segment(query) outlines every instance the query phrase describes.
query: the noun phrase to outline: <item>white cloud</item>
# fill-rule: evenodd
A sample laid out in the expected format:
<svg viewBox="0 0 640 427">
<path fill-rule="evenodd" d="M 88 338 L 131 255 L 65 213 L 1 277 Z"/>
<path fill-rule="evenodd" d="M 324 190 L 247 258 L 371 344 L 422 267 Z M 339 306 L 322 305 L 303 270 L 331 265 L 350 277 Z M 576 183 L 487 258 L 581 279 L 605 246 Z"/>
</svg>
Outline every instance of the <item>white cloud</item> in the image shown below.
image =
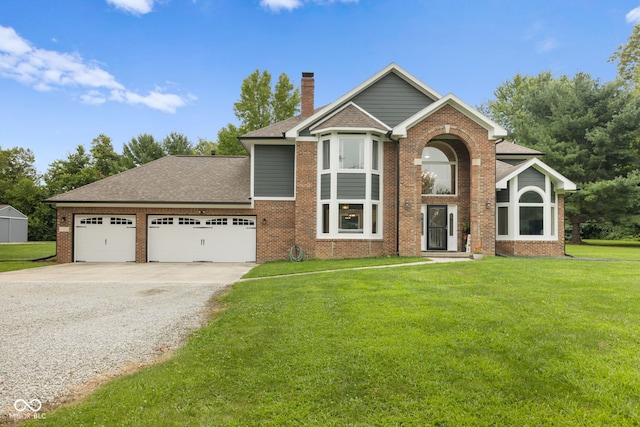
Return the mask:
<svg viewBox="0 0 640 427">
<path fill-rule="evenodd" d="M 27 53 L 32 50 L 28 43 L 21 38 L 15 31 L 13 28 L 0 26 L 0 52 L 6 52 L 9 54 L 19 55 Z"/>
<path fill-rule="evenodd" d="M 260 0 L 260 5 L 268 8 L 274 11 L 278 11 L 282 9 L 291 10 L 302 6 L 302 0 Z"/>
<path fill-rule="evenodd" d="M 640 23 L 640 7 L 638 7 L 634 9 L 627 13 L 626 18 L 627 23 Z"/>
<path fill-rule="evenodd" d="M 107 100 L 104 95 L 99 91 L 95 90 L 91 90 L 84 94 L 80 96 L 81 101 L 87 104 L 96 105 L 104 104 Z"/>
<path fill-rule="evenodd" d="M 105 0 L 110 4 L 121 10 L 134 14 L 146 14 L 152 11 L 155 0 Z"/>
<path fill-rule="evenodd" d="M 558 44 L 556 40 L 552 38 L 549 38 L 544 40 L 537 43 L 537 50 L 539 53 L 543 53 L 548 52 L 555 49 L 556 48 Z"/>
<path fill-rule="evenodd" d="M 306 3 L 314 3 L 320 5 L 327 5 L 335 3 L 356 3 L 360 0 L 260 0 L 260 5 L 264 7 L 268 8 L 276 12 L 285 9 L 290 11 L 297 8 L 302 7 Z"/>
<path fill-rule="evenodd" d="M 39 91 L 48 91 L 70 87 L 77 87 L 87 91 L 79 97 L 81 101 L 88 104 L 102 104 L 108 100 L 132 104 L 141 104 L 161 111 L 173 113 L 178 108 L 186 105 L 192 96 L 185 98 L 175 94 L 166 93 L 161 89 L 157 88 L 146 95 L 141 95 L 128 89 L 116 80 L 114 76 L 94 62 L 84 60 L 79 54 L 61 52 L 37 48 L 19 36 L 13 28 L 0 26 L 0 77 L 9 78 L 28 85 Z"/>
<path fill-rule="evenodd" d="M 128 90 L 113 90 L 110 99 L 116 101 L 123 102 L 134 105 L 141 104 L 151 108 L 170 113 L 174 113 L 177 108 L 186 105 L 185 99 L 175 94 L 162 93 L 155 90 L 154 91 L 150 91 L 148 95 L 144 96 Z"/>
</svg>

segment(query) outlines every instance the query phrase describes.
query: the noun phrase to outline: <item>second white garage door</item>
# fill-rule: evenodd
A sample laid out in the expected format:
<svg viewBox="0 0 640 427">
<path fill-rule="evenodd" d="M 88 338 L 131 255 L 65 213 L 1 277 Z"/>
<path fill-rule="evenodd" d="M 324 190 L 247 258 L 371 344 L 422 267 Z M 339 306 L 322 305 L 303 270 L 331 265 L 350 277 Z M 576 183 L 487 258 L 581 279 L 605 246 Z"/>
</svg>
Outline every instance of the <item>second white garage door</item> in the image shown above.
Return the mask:
<svg viewBox="0 0 640 427">
<path fill-rule="evenodd" d="M 226 216 L 204 217 L 149 215 L 148 220 L 147 249 L 149 262 L 256 262 L 256 228 L 255 217 L 249 216 Z"/>
</svg>

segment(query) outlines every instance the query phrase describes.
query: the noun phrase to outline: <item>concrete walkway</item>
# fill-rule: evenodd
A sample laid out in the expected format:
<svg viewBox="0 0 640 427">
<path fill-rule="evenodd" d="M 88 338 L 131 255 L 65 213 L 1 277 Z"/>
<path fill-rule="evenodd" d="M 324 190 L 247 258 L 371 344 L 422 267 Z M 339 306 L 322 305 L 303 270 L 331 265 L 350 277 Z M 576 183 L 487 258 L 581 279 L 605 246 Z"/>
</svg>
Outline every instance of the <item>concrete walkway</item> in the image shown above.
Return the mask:
<svg viewBox="0 0 640 427">
<path fill-rule="evenodd" d="M 357 267 L 329 270 L 314 271 L 279 275 L 240 279 L 239 282 L 256 280 L 269 279 L 275 278 L 296 276 L 316 274 L 338 272 L 373 269 L 396 268 L 401 267 L 425 265 L 436 263 L 442 263 L 461 262 L 472 261 L 472 258 L 453 258 L 439 257 L 437 258 L 429 258 L 428 260 L 417 262 L 396 264 L 392 264 L 373 266 Z"/>
</svg>

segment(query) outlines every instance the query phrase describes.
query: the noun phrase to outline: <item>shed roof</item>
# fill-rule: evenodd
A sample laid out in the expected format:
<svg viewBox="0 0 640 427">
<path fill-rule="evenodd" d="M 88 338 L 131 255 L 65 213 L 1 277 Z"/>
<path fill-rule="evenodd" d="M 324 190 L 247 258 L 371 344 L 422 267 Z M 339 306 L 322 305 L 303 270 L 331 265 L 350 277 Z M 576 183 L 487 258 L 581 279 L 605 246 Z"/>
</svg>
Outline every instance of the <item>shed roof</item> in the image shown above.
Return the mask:
<svg viewBox="0 0 640 427">
<path fill-rule="evenodd" d="M 27 219 L 27 216 L 22 213 L 12 206 L 7 204 L 0 204 L 0 216 L 4 217 L 8 217 L 16 219 Z"/>
<path fill-rule="evenodd" d="M 181 203 L 250 204 L 250 158 L 237 156 L 167 156 L 157 160 L 53 197 L 45 201 L 52 203 L 69 203 L 78 202 L 101 203 Z"/>
</svg>

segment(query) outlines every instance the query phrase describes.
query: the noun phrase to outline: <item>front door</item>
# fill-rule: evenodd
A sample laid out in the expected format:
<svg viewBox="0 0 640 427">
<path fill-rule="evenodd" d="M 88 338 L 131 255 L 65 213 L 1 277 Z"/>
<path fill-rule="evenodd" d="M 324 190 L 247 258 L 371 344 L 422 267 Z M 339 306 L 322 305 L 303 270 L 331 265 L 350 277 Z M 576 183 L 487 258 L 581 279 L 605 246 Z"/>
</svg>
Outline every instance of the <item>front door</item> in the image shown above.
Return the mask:
<svg viewBox="0 0 640 427">
<path fill-rule="evenodd" d="M 426 228 L 427 232 L 426 240 L 427 246 L 427 250 L 438 250 L 447 251 L 447 205 L 427 205 L 427 216 L 426 214 L 427 226 Z"/>
<path fill-rule="evenodd" d="M 457 205 L 423 205 L 422 210 L 422 245 L 421 249 L 424 251 L 430 250 L 435 251 L 458 251 L 457 237 Z"/>
</svg>

